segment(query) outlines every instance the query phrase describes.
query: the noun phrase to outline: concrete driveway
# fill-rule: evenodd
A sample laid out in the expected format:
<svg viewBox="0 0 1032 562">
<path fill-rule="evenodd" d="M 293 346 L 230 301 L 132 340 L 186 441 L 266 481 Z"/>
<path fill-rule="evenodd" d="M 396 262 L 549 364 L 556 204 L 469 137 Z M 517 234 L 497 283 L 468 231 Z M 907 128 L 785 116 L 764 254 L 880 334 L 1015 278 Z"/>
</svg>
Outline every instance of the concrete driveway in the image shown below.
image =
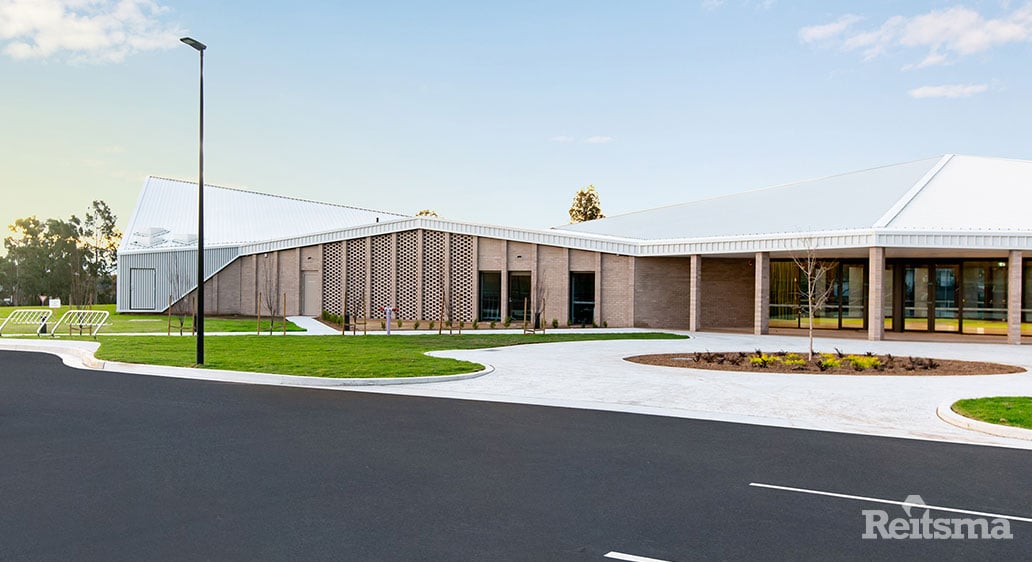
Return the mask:
<svg viewBox="0 0 1032 562">
<path fill-rule="evenodd" d="M 900 437 L 920 438 L 1032 448 L 1032 441 L 996 437 L 954 427 L 938 418 L 935 408 L 946 400 L 997 395 L 1032 395 L 1032 373 L 982 376 L 846 376 L 727 372 L 641 365 L 622 360 L 629 355 L 702 351 L 779 351 L 806 351 L 807 339 L 793 336 L 758 336 L 734 334 L 699 333 L 691 340 L 631 340 L 551 344 L 468 351 L 441 352 L 436 355 L 494 365 L 495 373 L 477 379 L 379 389 L 369 391 L 611 410 Z M 1001 344 L 902 342 L 873 342 L 843 339 L 819 339 L 816 343 L 817 350 L 831 352 L 836 347 L 847 353 L 882 353 L 1005 363 L 1032 369 L 1032 347 Z"/>
</svg>

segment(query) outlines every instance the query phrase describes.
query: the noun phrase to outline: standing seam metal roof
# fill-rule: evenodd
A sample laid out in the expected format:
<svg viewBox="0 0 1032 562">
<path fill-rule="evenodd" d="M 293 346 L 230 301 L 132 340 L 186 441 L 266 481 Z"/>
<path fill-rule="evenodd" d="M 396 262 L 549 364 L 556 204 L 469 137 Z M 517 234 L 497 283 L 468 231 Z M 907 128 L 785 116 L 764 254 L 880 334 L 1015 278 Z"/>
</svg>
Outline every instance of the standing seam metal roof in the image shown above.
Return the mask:
<svg viewBox="0 0 1032 562">
<path fill-rule="evenodd" d="M 407 217 L 401 214 L 311 201 L 205 184 L 205 244 L 212 246 L 236 245 L 294 237 L 314 232 L 356 226 Z M 196 245 L 197 221 L 197 183 L 151 176 L 146 181 L 122 242 L 121 250 L 172 248 Z"/>
</svg>

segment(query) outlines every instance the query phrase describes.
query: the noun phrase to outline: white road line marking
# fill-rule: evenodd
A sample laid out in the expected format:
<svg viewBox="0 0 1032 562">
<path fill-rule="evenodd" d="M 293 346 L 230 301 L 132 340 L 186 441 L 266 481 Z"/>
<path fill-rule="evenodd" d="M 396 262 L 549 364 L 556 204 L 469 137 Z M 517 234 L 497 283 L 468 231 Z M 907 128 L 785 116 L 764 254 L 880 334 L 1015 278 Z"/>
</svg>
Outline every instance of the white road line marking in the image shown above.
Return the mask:
<svg viewBox="0 0 1032 562">
<path fill-rule="evenodd" d="M 614 551 L 612 551 L 604 555 L 604 557 L 613 559 L 622 560 L 630 562 L 667 562 L 659 559 L 622 553 Z"/>
<path fill-rule="evenodd" d="M 824 491 L 790 487 L 751 482 L 750 486 L 755 487 L 802 493 L 847 499 L 896 505 L 907 507 L 915 507 L 939 511 L 1006 519 L 1017 521 L 1032 523 L 1032 518 L 961 509 L 939 506 L 929 505 L 870 497 L 845 494 Z"/>
</svg>

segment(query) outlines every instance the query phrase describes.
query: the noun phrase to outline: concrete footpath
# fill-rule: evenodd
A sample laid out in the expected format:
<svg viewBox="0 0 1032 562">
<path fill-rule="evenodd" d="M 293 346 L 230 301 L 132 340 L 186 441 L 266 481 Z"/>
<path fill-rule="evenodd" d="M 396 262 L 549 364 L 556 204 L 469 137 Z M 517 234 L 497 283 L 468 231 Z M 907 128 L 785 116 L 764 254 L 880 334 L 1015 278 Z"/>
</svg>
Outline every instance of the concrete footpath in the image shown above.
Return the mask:
<svg viewBox="0 0 1032 562">
<path fill-rule="evenodd" d="M 636 340 L 559 343 L 477 350 L 437 352 L 433 355 L 472 361 L 493 367 L 493 372 L 473 378 L 387 386 L 333 387 L 343 390 L 594 409 L 865 434 L 1004 446 L 1032 449 L 1032 441 L 991 435 L 947 424 L 935 413 L 941 404 L 963 398 L 1003 395 L 1032 396 L 1032 376 L 1028 373 L 981 376 L 847 376 L 725 372 L 642 365 L 622 360 L 628 355 L 707 351 L 805 351 L 805 337 L 701 333 L 688 340 Z M 847 353 L 870 352 L 1004 363 L 1032 369 L 1032 347 L 998 344 L 818 339 L 817 350 L 831 352 L 836 347 Z M 0 349 L 45 351 L 60 354 L 68 365 L 112 371 L 260 384 L 284 384 L 285 376 L 105 363 L 91 358 L 97 343 L 2 339 Z M 291 381 L 296 386 L 310 386 L 307 381 Z"/>
</svg>

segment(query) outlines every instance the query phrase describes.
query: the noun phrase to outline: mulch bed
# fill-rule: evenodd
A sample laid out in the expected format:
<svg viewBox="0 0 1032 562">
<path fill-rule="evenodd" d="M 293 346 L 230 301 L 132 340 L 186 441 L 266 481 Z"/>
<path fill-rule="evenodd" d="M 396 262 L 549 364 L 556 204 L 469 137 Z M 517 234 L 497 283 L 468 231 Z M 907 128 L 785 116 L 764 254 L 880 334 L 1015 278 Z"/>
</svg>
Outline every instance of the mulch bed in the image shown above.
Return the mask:
<svg viewBox="0 0 1032 562">
<path fill-rule="evenodd" d="M 876 376 L 955 376 L 1004 374 L 1025 372 L 1024 368 L 1003 364 L 889 355 L 879 355 L 815 354 L 813 362 L 806 362 L 806 353 L 786 353 L 728 352 L 722 353 L 699 352 L 695 353 L 660 354 L 629 357 L 624 360 L 641 364 L 673 367 L 744 372 Z"/>
</svg>

